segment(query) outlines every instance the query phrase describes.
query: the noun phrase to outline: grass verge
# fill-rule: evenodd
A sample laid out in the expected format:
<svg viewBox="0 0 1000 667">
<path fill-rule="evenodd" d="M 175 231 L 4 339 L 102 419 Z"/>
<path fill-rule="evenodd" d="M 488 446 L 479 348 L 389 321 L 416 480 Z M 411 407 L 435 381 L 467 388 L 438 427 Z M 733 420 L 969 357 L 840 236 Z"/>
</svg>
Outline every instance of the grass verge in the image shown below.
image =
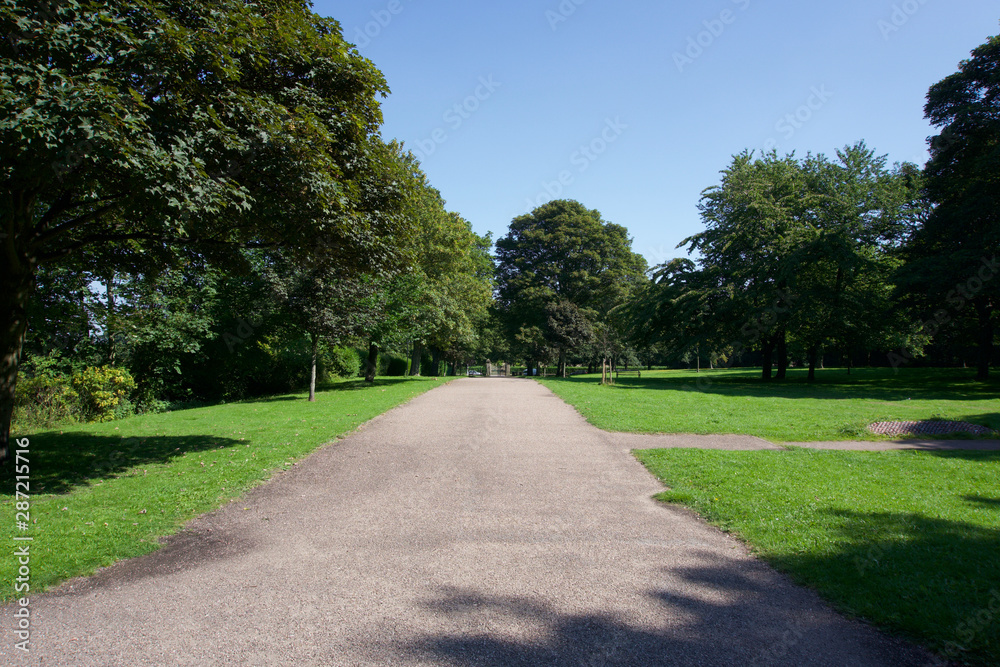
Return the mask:
<svg viewBox="0 0 1000 667">
<path fill-rule="evenodd" d="M 892 369 L 856 369 L 850 374 L 843 370 L 819 371 L 817 382 L 807 383 L 805 371 L 791 370 L 787 381 L 764 383 L 753 370 L 689 371 L 644 371 L 641 378 L 621 378 L 615 386 L 600 386 L 598 376 L 539 380 L 561 398 L 575 407 L 592 424 L 604 430 L 646 433 L 747 434 L 778 442 L 885 440 L 866 429 L 872 422 L 935 419 L 965 421 L 1000 430 L 1000 381 L 979 382 L 974 379 L 974 371 L 961 369 L 901 369 L 897 375 Z"/>
<path fill-rule="evenodd" d="M 709 522 L 744 539 L 756 553 L 800 583 L 812 587 L 843 612 L 862 617 L 886 629 L 907 635 L 952 660 L 981 665 L 1000 663 L 1000 452 L 846 452 L 794 449 L 790 451 L 735 452 L 688 450 L 635 451 L 636 456 L 670 488 L 658 499 L 683 504 L 702 514 Z"/>
<path fill-rule="evenodd" d="M 215 509 L 264 482 L 312 452 L 380 414 L 444 383 L 443 379 L 381 379 L 371 386 L 357 380 L 332 384 L 311 403 L 297 395 L 144 416 L 102 424 L 77 424 L 60 431 L 15 435 L 30 440 L 30 520 L 27 532 L 16 528 L 13 470 L 5 470 L 0 504 L 0 523 L 10 545 L 13 535 L 32 536 L 30 592 L 34 595 L 71 577 L 90 574 L 98 568 L 158 549 L 161 538 L 174 533 L 192 518 Z M 16 558 L 0 558 L 0 581 L 13 582 L 17 572 Z M 21 597 L 11 584 L 0 591 L 0 601 Z"/>
</svg>

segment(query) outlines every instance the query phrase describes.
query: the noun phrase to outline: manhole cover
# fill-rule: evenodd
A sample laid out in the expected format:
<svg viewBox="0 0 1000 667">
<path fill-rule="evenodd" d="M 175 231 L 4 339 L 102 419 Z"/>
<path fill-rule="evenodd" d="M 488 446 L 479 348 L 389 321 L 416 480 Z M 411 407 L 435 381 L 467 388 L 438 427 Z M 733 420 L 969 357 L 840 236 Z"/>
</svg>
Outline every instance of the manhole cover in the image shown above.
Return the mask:
<svg viewBox="0 0 1000 667">
<path fill-rule="evenodd" d="M 983 426 L 966 422 L 933 420 L 931 421 L 915 421 L 881 422 L 872 424 L 868 427 L 871 432 L 881 435 L 940 435 L 954 433 L 967 433 L 985 436 L 994 435 L 995 431 Z"/>
</svg>

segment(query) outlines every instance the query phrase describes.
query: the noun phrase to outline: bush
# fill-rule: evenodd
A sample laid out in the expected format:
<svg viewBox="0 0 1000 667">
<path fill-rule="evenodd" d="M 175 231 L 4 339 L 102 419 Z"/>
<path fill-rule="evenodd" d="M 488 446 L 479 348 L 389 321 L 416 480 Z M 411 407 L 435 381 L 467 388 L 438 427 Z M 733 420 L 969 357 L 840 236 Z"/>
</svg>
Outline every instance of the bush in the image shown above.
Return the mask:
<svg viewBox="0 0 1000 667">
<path fill-rule="evenodd" d="M 129 371 L 108 366 L 90 367 L 73 377 L 73 387 L 80 398 L 83 414 L 88 420 L 101 422 L 114 420 L 118 415 L 128 416 L 134 410 L 128 400 L 130 395 L 136 388 L 136 384 Z"/>
<path fill-rule="evenodd" d="M 82 417 L 80 397 L 70 385 L 68 378 L 56 375 L 48 375 L 23 379 L 17 383 L 15 394 L 15 408 L 13 420 L 19 429 L 27 428 L 48 427 L 63 422 L 76 421 Z"/>
<path fill-rule="evenodd" d="M 344 347 L 337 347 L 330 351 L 330 362 L 329 371 L 334 375 L 344 378 L 354 378 L 358 376 L 361 367 L 358 356 L 356 351 L 350 348 Z"/>
<path fill-rule="evenodd" d="M 407 374 L 409 364 L 409 360 L 405 358 L 392 356 L 389 360 L 386 369 L 385 375 L 389 377 L 401 377 Z"/>
</svg>

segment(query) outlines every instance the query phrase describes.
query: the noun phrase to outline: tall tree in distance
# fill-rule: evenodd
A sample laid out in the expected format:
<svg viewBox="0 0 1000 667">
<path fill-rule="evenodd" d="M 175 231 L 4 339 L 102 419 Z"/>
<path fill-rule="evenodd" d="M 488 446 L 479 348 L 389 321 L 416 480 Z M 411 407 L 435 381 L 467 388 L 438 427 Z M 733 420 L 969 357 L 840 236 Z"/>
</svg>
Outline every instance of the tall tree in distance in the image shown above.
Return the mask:
<svg viewBox="0 0 1000 667">
<path fill-rule="evenodd" d="M 529 362 L 538 361 L 541 339 L 557 346 L 560 371 L 564 370 L 568 353 L 585 338 L 586 325 L 580 321 L 582 315 L 591 326 L 606 321 L 611 310 L 626 301 L 645 280 L 646 261 L 643 257 L 633 252 L 627 230 L 621 226 L 605 221 L 597 210 L 589 210 L 577 201 L 556 200 L 512 221 L 508 234 L 497 242 L 497 306 L 505 323 L 509 340 L 520 340 L 522 350 Z"/>
<path fill-rule="evenodd" d="M 774 356 L 777 352 L 780 378 L 786 362 L 785 348 L 789 313 L 789 282 L 793 276 L 789 262 L 793 248 L 795 228 L 800 224 L 802 210 L 808 200 L 805 180 L 794 156 L 780 157 L 774 152 L 757 159 L 750 150 L 735 156 L 729 167 L 724 170 L 721 183 L 706 190 L 699 207 L 706 230 L 681 242 L 692 252 L 699 251 L 703 285 L 714 292 L 713 305 L 707 325 L 726 332 L 741 347 L 759 347 L 763 357 L 762 379 L 769 380 L 773 377 Z"/>
</svg>

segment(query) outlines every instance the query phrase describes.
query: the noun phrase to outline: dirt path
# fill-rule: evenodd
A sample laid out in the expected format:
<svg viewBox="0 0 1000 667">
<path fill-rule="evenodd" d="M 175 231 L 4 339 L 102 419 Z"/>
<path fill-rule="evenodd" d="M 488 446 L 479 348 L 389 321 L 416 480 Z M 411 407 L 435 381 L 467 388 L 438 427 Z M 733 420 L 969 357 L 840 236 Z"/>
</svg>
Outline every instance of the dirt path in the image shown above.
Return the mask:
<svg viewBox="0 0 1000 667">
<path fill-rule="evenodd" d="M 529 380 L 462 379 L 435 390 L 379 418 L 244 499 L 197 520 L 159 552 L 121 564 L 33 600 L 33 651 L 26 659 L 11 648 L 11 609 L 5 609 L 0 663 L 50 665 L 241 665 L 479 665 L 927 665 L 927 654 L 831 612 L 813 593 L 799 588 L 753 558 L 735 541 L 685 511 L 657 505 L 650 497 L 661 487 L 629 454 L 627 444 L 592 427 L 548 390 Z"/>
</svg>

